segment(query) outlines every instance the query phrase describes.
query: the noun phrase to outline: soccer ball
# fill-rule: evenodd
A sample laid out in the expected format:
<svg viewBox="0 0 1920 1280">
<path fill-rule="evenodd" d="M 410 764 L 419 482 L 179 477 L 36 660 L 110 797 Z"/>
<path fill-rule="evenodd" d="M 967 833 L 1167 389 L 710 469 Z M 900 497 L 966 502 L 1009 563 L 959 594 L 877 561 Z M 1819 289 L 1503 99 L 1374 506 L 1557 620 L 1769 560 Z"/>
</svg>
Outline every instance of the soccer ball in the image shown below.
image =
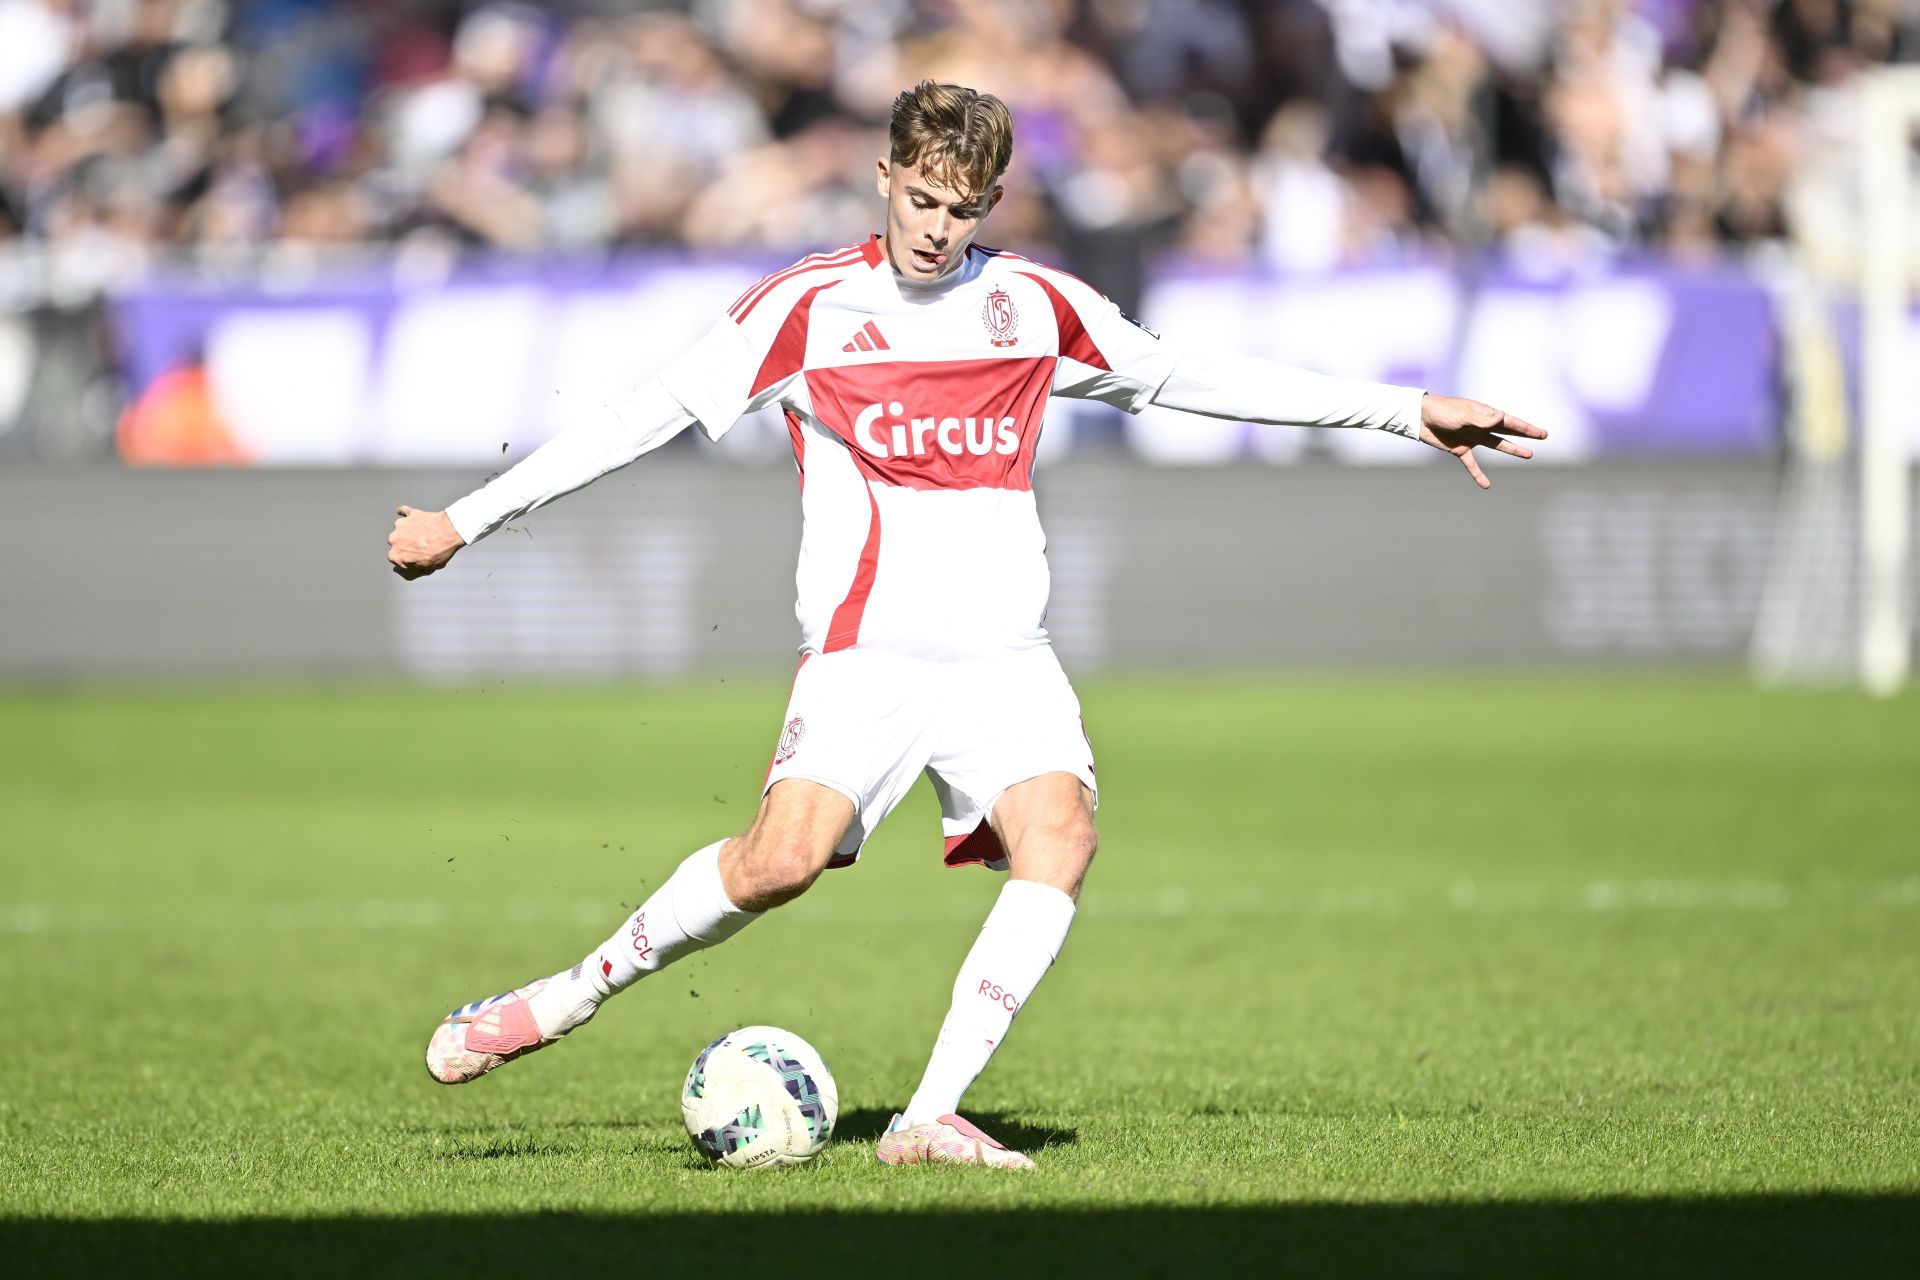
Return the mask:
<svg viewBox="0 0 1920 1280">
<path fill-rule="evenodd" d="M 736 1168 L 765 1168 L 805 1163 L 822 1150 L 832 1131 L 838 1111 L 837 1085 L 822 1058 L 810 1044 L 787 1030 L 767 1026 L 751 1026 L 728 1033 L 705 1048 L 690 1068 L 682 1093 L 683 1119 L 697 1147 L 714 1162 Z"/>
</svg>

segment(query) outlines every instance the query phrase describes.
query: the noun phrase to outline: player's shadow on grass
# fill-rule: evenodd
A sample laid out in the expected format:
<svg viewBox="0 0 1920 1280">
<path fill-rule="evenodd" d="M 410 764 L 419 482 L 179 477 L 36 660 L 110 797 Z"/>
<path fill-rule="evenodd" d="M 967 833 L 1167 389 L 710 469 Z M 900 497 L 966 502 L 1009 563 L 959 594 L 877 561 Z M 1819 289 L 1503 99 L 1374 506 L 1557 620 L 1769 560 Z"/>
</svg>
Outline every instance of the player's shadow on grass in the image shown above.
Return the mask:
<svg viewBox="0 0 1920 1280">
<path fill-rule="evenodd" d="M 1078 1140 L 1078 1130 L 1031 1125 L 1006 1114 L 994 1112 L 968 1112 L 967 1119 L 1011 1149 L 1037 1155 L 1045 1148 L 1070 1145 Z M 841 1112 L 835 1125 L 834 1138 L 835 1143 L 872 1144 L 881 1136 L 892 1117 L 892 1112 L 882 1109 L 858 1108 Z"/>
<path fill-rule="evenodd" d="M 0 1256 L 17 1276 L 350 1276 L 628 1275 L 699 1276 L 744 1253 L 781 1277 L 872 1275 L 887 1259 L 910 1258 L 934 1273 L 992 1268 L 1065 1277 L 1256 1275 L 1483 1277 L 1913 1277 L 1920 1254 L 1920 1194 L 1766 1195 L 1685 1199 L 1416 1204 L 1156 1205 L 1073 1208 L 1048 1202 L 1045 1173 L 1003 1185 L 1015 1206 L 971 1209 L 990 1175 L 983 1170 L 911 1170 L 915 1191 L 896 1209 L 777 1208 L 749 1203 L 736 1212 L 522 1213 L 332 1218 L 253 1218 L 236 1221 L 0 1219 Z M 1231 1195 L 1231 1176 L 1223 1173 L 1216 1191 Z"/>
</svg>

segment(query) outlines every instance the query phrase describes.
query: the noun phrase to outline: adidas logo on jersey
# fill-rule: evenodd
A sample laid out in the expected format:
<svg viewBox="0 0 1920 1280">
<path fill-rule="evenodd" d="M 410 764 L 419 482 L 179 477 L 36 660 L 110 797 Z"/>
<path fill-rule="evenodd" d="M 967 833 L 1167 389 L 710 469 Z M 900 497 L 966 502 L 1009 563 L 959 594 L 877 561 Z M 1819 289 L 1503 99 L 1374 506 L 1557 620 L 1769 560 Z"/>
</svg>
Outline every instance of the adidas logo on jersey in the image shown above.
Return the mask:
<svg viewBox="0 0 1920 1280">
<path fill-rule="evenodd" d="M 1013 455 L 1019 451 L 1021 441 L 1015 417 L 907 417 L 902 402 L 894 401 L 886 405 L 871 403 L 857 415 L 853 425 L 853 437 L 862 449 L 877 458 L 925 457 L 930 451 L 930 445 L 947 454 L 957 456 Z"/>
<path fill-rule="evenodd" d="M 848 352 L 882 350 L 890 350 L 889 345 L 873 322 L 868 320 L 845 346 L 841 350 Z"/>
</svg>

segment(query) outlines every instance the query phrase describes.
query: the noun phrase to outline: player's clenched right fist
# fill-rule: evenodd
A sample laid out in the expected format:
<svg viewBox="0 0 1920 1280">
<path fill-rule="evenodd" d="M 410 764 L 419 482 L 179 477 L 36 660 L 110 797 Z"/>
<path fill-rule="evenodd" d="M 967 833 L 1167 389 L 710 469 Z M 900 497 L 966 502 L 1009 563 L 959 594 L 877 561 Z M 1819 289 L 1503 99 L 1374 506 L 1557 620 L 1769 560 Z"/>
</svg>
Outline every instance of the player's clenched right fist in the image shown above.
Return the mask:
<svg viewBox="0 0 1920 1280">
<path fill-rule="evenodd" d="M 464 542 L 444 512 L 424 512 L 404 505 L 399 507 L 393 529 L 388 538 L 389 550 L 388 559 L 395 573 L 409 580 L 430 574 L 445 566 Z"/>
</svg>

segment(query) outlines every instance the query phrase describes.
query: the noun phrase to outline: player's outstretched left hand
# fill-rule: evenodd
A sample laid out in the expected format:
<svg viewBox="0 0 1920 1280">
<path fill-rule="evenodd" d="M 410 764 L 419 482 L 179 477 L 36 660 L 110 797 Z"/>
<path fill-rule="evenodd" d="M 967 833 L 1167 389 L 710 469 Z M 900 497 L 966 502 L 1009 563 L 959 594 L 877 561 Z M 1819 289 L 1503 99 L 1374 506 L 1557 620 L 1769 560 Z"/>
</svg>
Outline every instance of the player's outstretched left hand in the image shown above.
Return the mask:
<svg viewBox="0 0 1920 1280">
<path fill-rule="evenodd" d="M 388 559 L 395 573 L 408 581 L 433 573 L 445 566 L 464 542 L 444 512 L 425 512 L 403 505 L 397 509 L 397 518 L 388 539 L 389 548 Z"/>
<path fill-rule="evenodd" d="M 1473 479 L 1482 489 L 1491 488 L 1490 482 L 1474 458 L 1473 451 L 1476 447 L 1486 447 L 1524 460 L 1533 456 L 1531 449 L 1505 437 L 1514 436 L 1537 440 L 1547 438 L 1547 432 L 1497 408 L 1469 399 L 1430 394 L 1422 400 L 1421 442 L 1457 456 Z"/>
</svg>

